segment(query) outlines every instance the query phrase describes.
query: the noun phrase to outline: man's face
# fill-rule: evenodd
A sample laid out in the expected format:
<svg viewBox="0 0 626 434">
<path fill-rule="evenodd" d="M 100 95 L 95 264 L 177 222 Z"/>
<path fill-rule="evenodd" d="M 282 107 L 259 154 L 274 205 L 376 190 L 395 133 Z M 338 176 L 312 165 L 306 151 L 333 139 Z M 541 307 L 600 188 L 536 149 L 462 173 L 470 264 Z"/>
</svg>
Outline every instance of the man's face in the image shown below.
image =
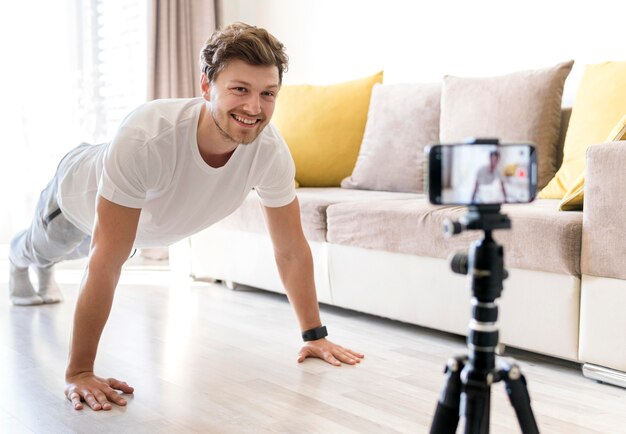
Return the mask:
<svg viewBox="0 0 626 434">
<path fill-rule="evenodd" d="M 490 157 L 490 166 L 492 170 L 496 168 L 499 162 L 499 155 L 497 154 L 492 154 Z"/>
<path fill-rule="evenodd" d="M 202 88 L 204 97 L 210 101 L 209 109 L 210 114 L 222 137 L 227 141 L 238 144 L 249 144 L 257 137 L 269 122 L 273 114 L 276 98 L 279 88 L 279 75 L 277 66 L 259 66 L 251 65 L 241 60 L 236 59 L 230 61 L 210 84 L 204 76 L 202 80 Z"/>
</svg>

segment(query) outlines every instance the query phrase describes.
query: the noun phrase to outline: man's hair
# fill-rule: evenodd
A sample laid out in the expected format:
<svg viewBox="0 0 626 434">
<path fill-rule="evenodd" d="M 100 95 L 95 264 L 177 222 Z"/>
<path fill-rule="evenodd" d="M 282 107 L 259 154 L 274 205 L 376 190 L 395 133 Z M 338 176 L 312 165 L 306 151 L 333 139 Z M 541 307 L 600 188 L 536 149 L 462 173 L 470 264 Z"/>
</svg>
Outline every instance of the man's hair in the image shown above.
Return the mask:
<svg viewBox="0 0 626 434">
<path fill-rule="evenodd" d="M 279 84 L 282 84 L 283 72 L 287 72 L 288 60 L 284 45 L 266 30 L 240 22 L 237 22 L 214 32 L 202 49 L 200 55 L 200 66 L 202 71 L 207 77 L 209 82 L 213 82 L 230 60 L 237 59 L 244 61 L 251 65 L 277 66 L 279 75 Z"/>
</svg>

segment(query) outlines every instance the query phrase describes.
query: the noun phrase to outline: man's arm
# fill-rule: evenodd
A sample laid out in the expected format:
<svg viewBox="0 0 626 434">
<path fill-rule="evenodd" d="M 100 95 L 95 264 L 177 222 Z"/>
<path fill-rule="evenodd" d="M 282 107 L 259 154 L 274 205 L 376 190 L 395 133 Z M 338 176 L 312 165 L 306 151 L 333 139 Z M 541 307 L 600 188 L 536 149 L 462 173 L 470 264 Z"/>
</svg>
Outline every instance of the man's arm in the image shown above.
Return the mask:
<svg viewBox="0 0 626 434">
<path fill-rule="evenodd" d="M 475 187 L 472 195 L 471 202 L 471 203 L 475 203 L 476 198 L 478 191 L 479 186 L 478 179 L 475 184 Z"/>
<path fill-rule="evenodd" d="M 500 181 L 503 197 L 503 202 L 506 203 L 507 201 L 507 195 L 503 179 L 501 178 L 500 177 Z"/>
<path fill-rule="evenodd" d="M 141 210 L 120 206 L 99 196 L 89 259 L 78 298 L 74 318 L 68 365 L 66 371 L 66 396 L 73 404 L 75 409 L 82 409 L 82 399 L 94 410 L 109 410 L 111 406 L 110 401 L 125 406 L 125 400 L 117 393 L 115 389 L 132 394 L 133 388 L 122 382 L 111 378 L 107 379 L 94 376 L 94 364 L 99 341 L 111 309 L 115 289 L 119 279 L 122 266 L 128 257 L 133 245 Z"/>
<path fill-rule="evenodd" d="M 288 296 L 297 316 L 301 331 L 312 329 L 322 325 L 320 318 L 313 273 L 313 262 L 311 252 L 301 226 L 299 202 L 296 198 L 291 204 L 279 208 L 264 207 L 264 212 L 267 225 L 273 244 L 276 261 L 280 275 Z M 306 357 L 315 357 L 320 358 L 331 364 L 338 366 L 343 362 L 349 364 L 359 363 L 363 355 L 335 344 L 324 338 L 318 340 L 307 342 L 299 353 L 298 362 L 302 362 Z"/>
</svg>

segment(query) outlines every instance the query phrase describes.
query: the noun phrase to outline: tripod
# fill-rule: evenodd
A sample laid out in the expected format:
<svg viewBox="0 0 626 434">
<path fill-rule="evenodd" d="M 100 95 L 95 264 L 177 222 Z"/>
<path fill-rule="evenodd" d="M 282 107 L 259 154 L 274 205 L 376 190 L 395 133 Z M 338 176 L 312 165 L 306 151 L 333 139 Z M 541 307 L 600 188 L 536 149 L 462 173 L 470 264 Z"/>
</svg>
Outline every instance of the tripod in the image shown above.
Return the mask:
<svg viewBox="0 0 626 434">
<path fill-rule="evenodd" d="M 495 242 L 491 234 L 494 229 L 510 229 L 511 223 L 507 216 L 500 213 L 500 205 L 482 205 L 469 207 L 469 213 L 458 222 L 446 222 L 446 235 L 460 234 L 463 230 L 484 230 L 484 238 L 473 243 L 469 254 L 455 254 L 451 262 L 452 271 L 461 274 L 467 274 L 471 277 L 472 300 L 472 318 L 469 325 L 469 333 L 467 339 L 469 354 L 450 359 L 445 369 L 446 383 L 438 402 L 430 433 L 435 434 L 452 434 L 456 432 L 460 416 L 464 417 L 464 434 L 489 434 L 491 384 L 503 380 L 512 405 L 523 433 L 540 433 L 533 414 L 525 379 L 516 363 L 495 357 L 495 349 L 498 344 L 499 334 L 496 324 L 499 309 L 494 301 L 500 296 L 503 289 L 503 281 L 508 275 L 504 268 L 503 247 Z"/>
</svg>

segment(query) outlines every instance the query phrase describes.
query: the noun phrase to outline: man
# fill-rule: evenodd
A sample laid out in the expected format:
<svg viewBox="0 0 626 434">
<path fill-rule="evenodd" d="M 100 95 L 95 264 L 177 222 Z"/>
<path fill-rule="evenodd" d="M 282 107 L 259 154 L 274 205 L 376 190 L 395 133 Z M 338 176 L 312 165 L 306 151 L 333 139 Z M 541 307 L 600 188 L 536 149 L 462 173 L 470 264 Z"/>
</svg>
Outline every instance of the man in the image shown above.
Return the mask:
<svg viewBox="0 0 626 434">
<path fill-rule="evenodd" d="M 125 406 L 126 402 L 116 390 L 132 394 L 133 388 L 120 380 L 97 377 L 93 370 L 99 339 L 109 314 L 122 266 L 134 247 L 147 247 L 171 244 L 215 223 L 237 209 L 251 189 L 255 189 L 261 199 L 280 274 L 306 342 L 298 357 L 298 363 L 309 357 L 318 357 L 333 365 L 357 364 L 363 355 L 328 341 L 320 320 L 313 277 L 312 257 L 301 227 L 299 206 L 294 187 L 295 168 L 287 147 L 277 130 L 270 124 L 287 59 L 283 45 L 265 30 L 239 23 L 214 33 L 201 52 L 202 75 L 201 80 L 202 98 L 152 101 L 139 107 L 124 120 L 110 144 L 94 146 L 84 144 L 71 151 L 60 163 L 55 177 L 42 193 L 35 218 L 30 228 L 16 236 L 11 244 L 11 267 L 10 292 L 13 303 L 25 305 L 60 301 L 62 297 L 54 280 L 52 266 L 63 259 L 89 256 L 76 307 L 66 377 L 66 395 L 76 409 L 81 409 L 83 400 L 94 410 L 109 410 L 112 403 Z M 40 277 L 38 292 L 28 279 L 28 266 L 35 267 Z"/>
<path fill-rule="evenodd" d="M 488 165 L 483 166 L 478 170 L 476 178 L 475 186 L 472 197 L 472 203 L 495 203 L 506 202 L 506 192 L 502 176 L 498 170 L 498 166 L 500 159 L 500 155 L 498 151 L 491 151 L 489 157 L 490 161 Z M 502 195 L 500 198 L 500 193 L 501 190 Z"/>
</svg>

